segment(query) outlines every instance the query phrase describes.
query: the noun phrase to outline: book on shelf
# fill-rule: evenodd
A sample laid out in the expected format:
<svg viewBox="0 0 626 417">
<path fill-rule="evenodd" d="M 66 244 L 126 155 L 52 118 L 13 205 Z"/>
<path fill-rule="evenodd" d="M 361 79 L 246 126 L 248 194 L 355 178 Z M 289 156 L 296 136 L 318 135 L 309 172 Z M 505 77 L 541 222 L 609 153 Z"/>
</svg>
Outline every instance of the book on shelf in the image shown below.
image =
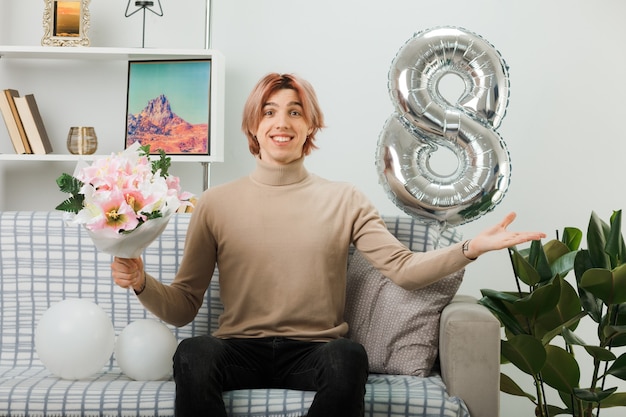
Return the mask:
<svg viewBox="0 0 626 417">
<path fill-rule="evenodd" d="M 16 105 L 33 154 L 47 154 L 52 152 L 52 147 L 37 105 L 35 98 L 33 94 L 28 94 L 24 96 L 15 98 Z"/>
<path fill-rule="evenodd" d="M 4 89 L 0 97 L 0 109 L 8 131 L 10 139 L 17 154 L 30 154 L 32 151 L 24 128 L 15 103 L 15 98 L 19 96 L 19 91 L 12 89 Z"/>
</svg>

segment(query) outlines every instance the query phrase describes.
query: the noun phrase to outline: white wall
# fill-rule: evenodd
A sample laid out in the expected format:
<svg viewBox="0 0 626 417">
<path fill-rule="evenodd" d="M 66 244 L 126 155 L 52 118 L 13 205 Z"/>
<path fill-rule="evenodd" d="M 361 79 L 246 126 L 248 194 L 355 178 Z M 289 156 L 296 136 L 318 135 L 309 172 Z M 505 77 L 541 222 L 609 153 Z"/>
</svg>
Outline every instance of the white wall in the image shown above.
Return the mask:
<svg viewBox="0 0 626 417">
<path fill-rule="evenodd" d="M 226 58 L 226 162 L 212 167 L 212 183 L 222 183 L 248 173 L 254 163 L 239 127 L 242 104 L 255 81 L 269 71 L 296 72 L 314 83 L 326 115 L 328 128 L 319 136 L 320 149 L 309 158 L 308 169 L 324 177 L 352 182 L 362 189 L 383 213 L 399 213 L 378 184 L 374 158 L 379 133 L 392 108 L 387 89 L 387 74 L 397 50 L 416 32 L 437 25 L 458 25 L 484 36 L 500 51 L 510 68 L 511 94 L 508 112 L 499 130 L 509 149 L 513 166 L 510 188 L 504 200 L 490 214 L 461 227 L 467 237 L 496 222 L 512 209 L 520 215 L 511 229 L 543 230 L 553 237 L 555 230 L 572 225 L 584 230 L 592 209 L 605 218 L 624 205 L 622 162 L 626 147 L 622 123 L 626 109 L 626 56 L 623 52 L 626 35 L 626 3 L 621 0 L 529 0 L 525 1 L 473 0 L 422 1 L 418 0 L 322 0 L 312 1 L 266 0 L 213 0 L 212 47 L 223 52 Z M 4 209 L 49 209 L 61 199 L 53 180 L 67 164 L 4 164 L 0 169 L 0 207 Z M 204 46 L 204 0 L 163 0 L 164 18 L 148 16 L 145 46 L 199 48 Z M 124 18 L 126 0 L 91 0 L 93 46 L 141 46 L 141 15 Z M 38 45 L 41 38 L 41 0 L 0 0 L 0 43 Z M 461 291 L 478 296 L 481 288 L 513 289 L 514 283 L 505 251 L 486 255 L 468 268 Z M 91 120 L 110 149 L 123 144 L 124 108 L 116 108 L 116 119 L 98 119 L 98 108 L 71 107 L 81 120 Z M 107 70 L 79 74 L 75 78 L 84 83 L 83 93 L 102 94 L 102 107 L 119 107 L 119 97 L 125 90 L 125 78 L 110 80 L 123 91 L 109 94 L 110 86 L 103 86 Z M 54 87 L 52 78 L 32 80 L 28 69 L 18 77 L 10 76 L 0 61 L 0 86 L 7 88 L 14 85 L 25 92 L 30 89 L 42 98 Z M 201 188 L 200 167 L 176 165 L 174 173 L 183 177 L 183 187 L 197 193 Z M 58 149 L 64 150 L 63 140 L 69 125 L 55 122 L 55 115 L 64 110 L 51 104 L 46 110 L 47 125 L 53 131 Z M 529 416 L 531 403 L 503 395 L 502 416 Z M 11 152 L 6 132 L 0 129 L 0 152 Z M 616 416 L 616 410 L 608 410 L 603 416 Z M 593 340 L 592 331 L 582 337 Z"/>
</svg>

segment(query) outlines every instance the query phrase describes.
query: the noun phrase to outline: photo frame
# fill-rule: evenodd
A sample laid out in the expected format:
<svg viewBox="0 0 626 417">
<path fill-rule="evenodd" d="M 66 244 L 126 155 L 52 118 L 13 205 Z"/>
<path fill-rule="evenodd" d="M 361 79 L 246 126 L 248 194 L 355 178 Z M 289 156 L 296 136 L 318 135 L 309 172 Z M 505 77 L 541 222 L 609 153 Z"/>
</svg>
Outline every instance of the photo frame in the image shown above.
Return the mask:
<svg viewBox="0 0 626 417">
<path fill-rule="evenodd" d="M 44 35 L 41 42 L 42 46 L 89 46 L 90 42 L 87 33 L 90 23 L 89 4 L 90 0 L 45 0 L 45 6 L 43 18 Z"/>
<path fill-rule="evenodd" d="M 158 154 L 161 149 L 168 155 L 210 155 L 211 149 L 211 112 L 212 62 L 210 58 L 200 59 L 129 61 L 128 66 L 125 149 L 137 141 L 144 145 L 150 145 L 150 154 Z"/>
</svg>

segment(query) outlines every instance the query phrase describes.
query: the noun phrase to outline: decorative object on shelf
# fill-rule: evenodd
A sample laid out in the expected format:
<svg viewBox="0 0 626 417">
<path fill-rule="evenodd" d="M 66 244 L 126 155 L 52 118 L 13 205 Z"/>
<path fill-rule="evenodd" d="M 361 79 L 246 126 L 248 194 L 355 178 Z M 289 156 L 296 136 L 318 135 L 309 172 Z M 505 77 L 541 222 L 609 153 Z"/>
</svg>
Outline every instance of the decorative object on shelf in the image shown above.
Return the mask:
<svg viewBox="0 0 626 417">
<path fill-rule="evenodd" d="M 145 45 L 145 30 L 146 14 L 146 10 L 148 10 L 161 18 L 163 16 L 163 12 L 160 0 L 157 0 L 158 8 L 158 12 L 153 9 L 154 1 L 140 1 L 129 0 L 126 8 L 125 17 L 129 17 L 142 10 L 143 12 L 143 19 L 142 42 L 142 49 Z M 129 13 L 129 9 L 132 1 L 133 1 L 137 9 Z"/>
<path fill-rule="evenodd" d="M 83 225 L 97 248 L 104 253 L 124 258 L 137 258 L 150 243 L 160 235 L 165 228 L 171 216 L 182 206 L 191 205 L 192 194 L 181 191 L 179 178 L 169 174 L 170 159 L 161 150 L 159 159 L 150 161 L 149 157 L 150 147 L 136 143 L 122 152 L 96 159 L 91 166 L 80 160 L 73 176 L 65 173 L 57 179 L 57 184 L 62 192 L 69 193 L 70 197 L 55 208 L 68 212 L 67 221 L 71 224 Z"/>
<path fill-rule="evenodd" d="M 70 127 L 67 139 L 67 147 L 70 153 L 77 155 L 86 155 L 95 153 L 98 143 L 94 127 L 86 127 L 80 126 L 78 127 Z"/>
<path fill-rule="evenodd" d="M 143 61 L 129 61 L 127 103 L 126 148 L 136 142 L 150 145 L 152 149 L 162 149 L 167 155 L 210 155 L 210 109 L 211 71 L 212 61 L 208 59 L 192 59 L 190 60 Z"/>
<path fill-rule="evenodd" d="M 406 213 L 428 224 L 438 224 L 442 229 L 471 221 L 492 210 L 503 198 L 508 187 L 511 168 L 507 149 L 504 142 L 496 131 L 506 112 L 509 94 L 508 68 L 497 50 L 483 38 L 462 28 L 452 27 L 439 27 L 419 32 L 403 45 L 394 59 L 389 74 L 389 91 L 395 110 L 386 123 L 380 136 L 377 152 L 377 168 L 380 182 L 391 200 Z M 440 82 L 448 77 L 460 78 L 464 85 L 461 97 L 444 97 L 440 90 Z M 437 169 L 431 156 L 451 154 L 454 158 L 456 166 Z"/>
<path fill-rule="evenodd" d="M 87 33 L 90 25 L 89 0 L 44 0 L 45 6 L 43 18 L 44 34 L 41 43 L 44 46 L 89 46 L 90 42 Z"/>
<path fill-rule="evenodd" d="M 528 249 L 509 248 L 514 273 L 516 290 L 498 291 L 491 289 L 482 289 L 483 298 L 479 301 L 498 318 L 504 328 L 501 349 L 502 361 L 524 372 L 514 377 L 526 377 L 535 389 L 535 393 L 528 393 L 509 376 L 501 374 L 501 391 L 516 396 L 528 398 L 533 404 L 529 415 L 544 417 L 567 415 L 579 417 L 599 416 L 603 407 L 626 407 L 626 392 L 618 392 L 618 384 L 626 379 L 626 247 L 621 230 L 622 210 L 613 211 L 608 224 L 592 212 L 587 228 L 586 249 L 580 249 L 584 236 L 580 228 L 566 227 L 560 237 L 547 242 L 533 241 Z M 579 328 L 588 329 L 590 325 L 597 328 L 589 334 L 598 336 L 586 341 L 574 332 Z M 574 277 L 565 280 L 572 270 Z M 548 404 L 553 402 L 560 400 L 559 405 Z M 548 393 L 548 387 L 556 390 Z"/>
</svg>

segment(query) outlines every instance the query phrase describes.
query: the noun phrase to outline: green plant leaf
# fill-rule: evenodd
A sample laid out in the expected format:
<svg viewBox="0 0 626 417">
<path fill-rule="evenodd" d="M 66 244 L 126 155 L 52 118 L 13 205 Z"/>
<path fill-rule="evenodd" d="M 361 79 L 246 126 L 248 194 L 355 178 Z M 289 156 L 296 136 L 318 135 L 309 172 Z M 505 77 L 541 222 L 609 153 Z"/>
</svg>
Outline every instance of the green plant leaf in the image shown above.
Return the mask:
<svg viewBox="0 0 626 417">
<path fill-rule="evenodd" d="M 622 342 L 626 333 L 626 325 L 605 325 L 601 327 L 602 331 L 602 335 L 608 344 L 610 340 L 611 347 L 623 346 Z M 606 323 L 605 319 L 602 324 Z"/>
<path fill-rule="evenodd" d="M 599 346 L 585 345 L 584 347 L 587 352 L 595 359 L 599 361 L 604 361 L 606 362 L 616 360 L 616 355 L 609 350 L 605 348 Z"/>
<path fill-rule="evenodd" d="M 592 264 L 596 268 L 601 268 L 610 269 L 611 267 L 609 258 L 605 251 L 606 243 L 606 236 L 609 234 L 610 228 L 607 223 L 601 220 L 595 212 L 592 212 L 588 225 L 587 236 L 587 244 Z"/>
<path fill-rule="evenodd" d="M 505 374 L 501 373 L 500 376 L 500 391 L 512 395 L 517 396 L 528 397 L 532 402 L 536 401 L 536 398 L 532 395 L 526 392 L 516 383 L 509 377 Z"/>
<path fill-rule="evenodd" d="M 600 407 L 603 408 L 617 407 L 626 406 L 626 393 L 621 392 L 619 393 L 615 393 L 610 396 L 601 402 Z"/>
<path fill-rule="evenodd" d="M 552 265 L 556 260 L 570 252 L 569 248 L 562 242 L 558 240 L 549 240 L 543 247 L 543 248 L 548 264 Z"/>
<path fill-rule="evenodd" d="M 570 345 L 574 345 L 585 346 L 587 345 L 584 340 L 583 340 L 577 335 L 572 331 L 566 328 L 562 328 L 562 335 L 565 341 Z"/>
<path fill-rule="evenodd" d="M 551 264 L 551 268 L 554 275 L 558 275 L 562 277 L 566 277 L 569 272 L 574 269 L 575 265 L 575 260 L 578 253 L 579 252 L 573 251 L 565 254 L 556 260 Z"/>
<path fill-rule="evenodd" d="M 512 261 L 516 276 L 524 283 L 529 286 L 533 286 L 537 284 L 541 281 L 541 277 L 536 269 L 515 249 L 511 249 L 511 255 Z"/>
<path fill-rule="evenodd" d="M 573 393 L 573 389 L 578 387 L 580 376 L 580 370 L 577 362 L 573 355 L 558 346 L 549 345 L 545 346 L 546 356 L 545 366 L 541 370 L 541 374 L 545 383 L 558 390 L 568 393 Z"/>
<path fill-rule="evenodd" d="M 554 309 L 558 304 L 561 292 L 561 279 L 554 279 L 552 282 L 537 288 L 527 296 L 516 301 L 513 305 L 514 310 L 529 318 L 533 319 L 541 315 Z"/>
<path fill-rule="evenodd" d="M 484 306 L 491 311 L 491 312 L 500 322 L 504 326 L 506 330 L 514 334 L 525 334 L 526 331 L 513 314 L 507 308 L 505 304 L 499 296 L 506 294 L 491 290 L 481 290 L 484 296 L 477 302 Z"/>
<path fill-rule="evenodd" d="M 541 371 L 546 362 L 546 350 L 539 340 L 529 335 L 518 335 L 511 338 L 507 341 L 501 340 L 501 354 L 520 370 L 530 375 L 535 375 Z"/>
<path fill-rule="evenodd" d="M 558 395 L 563 402 L 567 408 L 567 414 L 571 416 L 579 416 L 583 415 L 579 410 L 581 403 L 584 408 L 584 403 L 583 403 L 574 397 L 573 393 L 566 393 L 558 391 Z M 558 413 L 554 415 L 559 415 Z"/>
<path fill-rule="evenodd" d="M 546 345 L 555 337 L 561 334 L 564 328 L 570 328 L 574 329 L 574 328 L 581 319 L 587 316 L 587 313 L 581 310 L 578 314 L 567 321 L 563 323 L 563 325 L 552 330 L 543 335 L 542 340 L 542 344 Z"/>
<path fill-rule="evenodd" d="M 580 286 L 580 282 L 584 273 L 588 270 L 594 268 L 588 250 L 582 250 L 577 253 L 575 260 L 574 267 L 579 296 L 583 309 L 588 312 L 590 316 L 596 323 L 600 323 L 602 319 L 603 302 L 592 294 Z"/>
<path fill-rule="evenodd" d="M 582 241 L 583 235 L 582 231 L 580 229 L 571 227 L 564 228 L 562 240 L 568 247 L 570 251 L 574 251 L 578 250 Z"/>
<path fill-rule="evenodd" d="M 624 242 L 621 230 L 621 209 L 613 213 L 610 220 L 610 231 L 608 236 L 605 250 L 611 261 L 611 268 L 615 268 L 624 262 Z"/>
<path fill-rule="evenodd" d="M 550 263 L 547 255 L 544 249 L 544 245 L 539 240 L 535 240 L 531 242 L 529 255 L 528 256 L 528 261 L 538 273 L 540 277 L 540 282 L 544 282 L 550 280 L 554 276 L 550 267 Z"/>
<path fill-rule="evenodd" d="M 626 302 L 626 264 L 611 270 L 600 268 L 593 268 L 584 272 L 580 282 L 581 287 L 603 301 L 606 305 L 619 304 Z"/>
<path fill-rule="evenodd" d="M 546 334 L 552 330 L 561 327 L 565 325 L 573 330 L 577 327 L 579 320 L 569 321 L 578 316 L 582 309 L 580 300 L 576 291 L 571 285 L 561 277 L 558 276 L 554 279 L 560 281 L 560 295 L 557 304 L 551 309 L 536 318 L 535 329 L 535 337 L 543 339 Z M 546 345 L 549 340 L 543 340 Z"/>
<path fill-rule="evenodd" d="M 62 173 L 56 180 L 57 185 L 58 185 L 61 192 L 68 193 L 74 195 L 78 194 L 83 185 L 83 182 L 72 176 L 66 173 Z"/>
<path fill-rule="evenodd" d="M 617 389 L 617 387 L 599 391 L 597 390 L 574 388 L 573 392 L 576 397 L 584 401 L 591 403 L 600 403 L 614 393 Z"/>
<path fill-rule="evenodd" d="M 609 368 L 606 373 L 614 376 L 622 380 L 626 380 L 626 352 L 617 358 L 612 364 Z"/>
<path fill-rule="evenodd" d="M 55 207 L 55 210 L 64 211 L 73 213 L 77 213 L 83 208 L 84 196 L 85 195 L 79 194 L 69 198 L 65 200 Z"/>
<path fill-rule="evenodd" d="M 612 361 L 616 359 L 616 356 L 609 350 L 605 348 L 599 346 L 589 345 L 586 343 L 573 332 L 566 328 L 562 328 L 562 335 L 567 344 L 574 345 L 578 345 L 584 347 L 587 352 L 594 358 L 600 361 Z"/>
<path fill-rule="evenodd" d="M 605 316 L 602 321 L 602 326 L 604 327 L 603 334 L 607 338 L 609 338 L 611 347 L 619 347 L 626 346 L 626 304 L 620 304 L 614 310 L 615 315 L 611 318 L 612 325 L 608 325 L 609 318 Z"/>
<path fill-rule="evenodd" d="M 553 417 L 555 417 L 561 415 L 573 415 L 571 410 L 558 407 L 551 405 L 547 405 L 548 411 L 548 416 Z M 539 414 L 534 414 L 537 415 Z"/>
</svg>

